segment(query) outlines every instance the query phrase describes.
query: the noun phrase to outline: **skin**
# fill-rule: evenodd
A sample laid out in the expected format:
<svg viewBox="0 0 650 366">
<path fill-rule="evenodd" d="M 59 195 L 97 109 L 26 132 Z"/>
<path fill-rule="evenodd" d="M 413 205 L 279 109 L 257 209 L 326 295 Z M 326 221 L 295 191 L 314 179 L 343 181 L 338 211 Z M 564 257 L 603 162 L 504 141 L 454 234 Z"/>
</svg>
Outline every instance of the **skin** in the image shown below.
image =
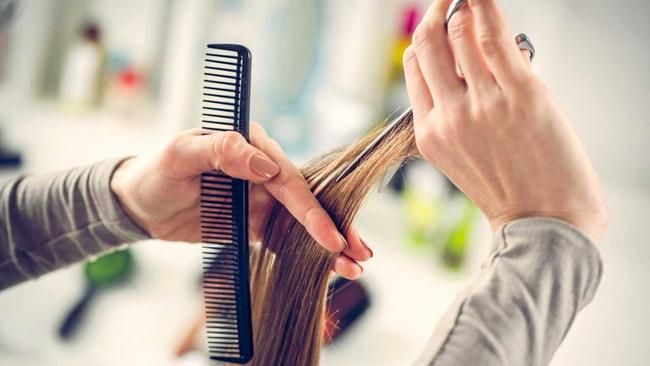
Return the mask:
<svg viewBox="0 0 650 366">
<path fill-rule="evenodd" d="M 357 279 L 363 270 L 358 262 L 367 260 L 372 256 L 372 252 L 355 229 L 348 233 L 345 239 L 313 194 L 301 174 L 285 155 L 277 143 L 268 136 L 259 124 L 253 122 L 250 127 L 250 144 L 240 134 L 233 132 L 218 132 L 205 135 L 198 129 L 181 133 L 159 152 L 150 156 L 128 159 L 117 168 L 111 180 L 111 187 L 127 214 L 143 229 L 155 238 L 171 241 L 200 242 L 199 182 L 201 173 L 213 170 L 220 170 L 230 176 L 250 180 L 249 224 L 251 241 L 259 240 L 271 204 L 275 199 L 282 203 L 288 210 L 322 246 L 331 251 L 341 254 L 336 261 L 333 270 L 347 279 Z M 261 169 L 259 163 L 260 159 L 265 161 Z"/>
<path fill-rule="evenodd" d="M 536 216 L 545 216 L 561 219 L 572 224 L 595 242 L 600 240 L 607 226 L 607 211 L 597 176 L 582 144 L 570 124 L 544 85 L 534 74 L 530 66 L 528 54 L 518 49 L 495 0 L 472 0 L 454 15 L 446 31 L 443 20 L 451 0 L 436 0 L 430 7 L 414 35 L 413 44 L 404 54 L 404 67 L 408 91 L 414 114 L 414 126 L 418 148 L 423 157 L 449 177 L 484 213 L 495 230 L 515 219 Z M 274 142 L 261 133 L 261 127 L 255 125 L 252 144 L 279 161 L 285 171 L 295 176 L 290 192 L 296 191 L 304 203 L 290 211 L 300 219 L 305 206 L 314 208 L 323 227 L 308 229 L 310 233 L 329 233 L 332 238 L 335 234 L 329 219 L 313 201 L 300 177 Z M 259 194 L 259 203 L 253 205 L 262 209 L 274 197 L 291 204 L 277 187 L 247 171 L 225 170 L 221 169 L 234 176 L 244 177 L 263 184 L 252 185 L 252 202 Z M 203 320 L 201 316 L 177 348 L 180 355 L 190 348 Z M 348 238 L 354 248 L 347 254 L 363 258 L 373 255 L 365 250 L 354 231 Z M 177 190 L 157 182 L 152 184 L 166 194 L 174 194 L 197 184 L 185 182 Z M 157 175 L 156 170 L 171 165 L 167 162 L 139 163 L 151 167 L 143 173 Z M 196 179 L 197 172 L 212 169 L 202 166 L 189 173 L 184 170 L 180 175 L 184 181 Z M 174 155 L 180 151 L 171 143 L 167 159 L 183 165 L 186 161 Z M 355 269 L 344 255 L 337 265 L 339 272 Z M 198 188 L 191 188 L 197 191 L 188 196 L 194 220 L 198 213 L 192 201 L 198 199 Z M 215 152 L 207 155 L 215 168 L 219 166 L 219 158 Z M 144 178 L 133 167 L 131 185 Z M 251 216 L 257 224 L 265 222 L 263 213 Z M 198 235 L 193 227 L 190 234 L 181 234 L 178 239 Z M 175 217 L 170 221 L 186 226 L 186 220 Z M 116 174 L 135 163 L 129 160 Z M 326 248 L 335 247 L 335 240 L 331 239 Z M 161 223 L 165 229 L 165 220 L 151 220 Z M 251 222 L 258 234 L 260 228 Z M 462 77 L 458 72 L 458 66 L 463 72 Z M 155 208 L 158 202 L 149 202 Z M 183 211 L 177 207 L 173 212 Z"/>
<path fill-rule="evenodd" d="M 532 71 L 527 55 L 518 49 L 495 0 L 473 0 L 455 14 L 446 31 L 444 21 L 451 0 L 435 0 L 415 32 L 411 47 L 404 53 L 404 67 L 408 92 L 413 108 L 417 146 L 423 157 L 449 177 L 484 213 L 495 230 L 515 219 L 534 216 L 546 216 L 560 219 L 572 224 L 595 242 L 600 240 L 607 226 L 607 211 L 597 176 L 583 146 L 569 122 L 547 89 Z M 278 199 L 321 245 L 330 251 L 341 253 L 333 270 L 349 279 L 359 278 L 363 270 L 359 263 L 372 257 L 372 252 L 353 229 L 344 239 L 312 193 L 300 173 L 284 154 L 278 144 L 267 136 L 262 127 L 254 123 L 251 127 L 250 145 L 237 133 L 217 133 L 202 135 L 199 129 L 180 134 L 158 154 L 126 160 L 115 172 L 111 186 L 129 216 L 153 237 L 165 240 L 196 242 L 200 240 L 199 217 L 199 177 L 202 172 L 218 169 L 231 176 L 250 180 L 250 223 L 252 240 L 258 239 L 271 202 Z M 263 158 L 274 172 L 259 172 L 252 162 Z"/>
<path fill-rule="evenodd" d="M 532 71 L 527 54 L 523 55 L 515 43 L 496 0 L 470 0 L 451 20 L 447 32 L 444 25 L 445 15 L 451 0 L 435 0 L 414 33 L 412 45 L 404 54 L 404 66 L 409 96 L 413 106 L 415 131 L 418 148 L 423 157 L 449 177 L 485 213 L 494 230 L 515 219 L 534 216 L 546 216 L 560 219 L 572 224 L 596 243 L 600 240 L 607 226 L 607 212 L 599 182 L 589 157 L 571 125 L 546 88 Z M 463 77 L 459 76 L 456 64 L 463 70 Z"/>
</svg>

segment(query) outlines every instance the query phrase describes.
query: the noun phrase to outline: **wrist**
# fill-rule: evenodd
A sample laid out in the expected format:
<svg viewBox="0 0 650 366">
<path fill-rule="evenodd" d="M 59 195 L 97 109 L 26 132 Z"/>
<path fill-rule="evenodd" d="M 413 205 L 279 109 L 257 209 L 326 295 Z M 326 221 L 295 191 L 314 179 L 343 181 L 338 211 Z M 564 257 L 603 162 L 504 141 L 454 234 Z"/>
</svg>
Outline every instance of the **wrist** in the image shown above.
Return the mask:
<svg viewBox="0 0 650 366">
<path fill-rule="evenodd" d="M 128 158 L 119 163 L 112 175 L 110 183 L 110 188 L 125 214 L 137 225 L 143 230 L 148 233 L 151 233 L 142 215 L 138 214 L 136 199 L 135 195 L 132 192 L 130 181 L 131 170 L 138 158 L 132 158 Z"/>
<path fill-rule="evenodd" d="M 494 231 L 498 231 L 505 225 L 516 220 L 537 217 L 560 220 L 568 224 L 587 237 L 594 243 L 598 243 L 604 233 L 607 226 L 607 211 L 603 209 L 601 210 L 593 210 L 588 213 L 591 215 L 579 215 L 567 213 L 532 212 L 511 215 L 489 220 Z"/>
</svg>

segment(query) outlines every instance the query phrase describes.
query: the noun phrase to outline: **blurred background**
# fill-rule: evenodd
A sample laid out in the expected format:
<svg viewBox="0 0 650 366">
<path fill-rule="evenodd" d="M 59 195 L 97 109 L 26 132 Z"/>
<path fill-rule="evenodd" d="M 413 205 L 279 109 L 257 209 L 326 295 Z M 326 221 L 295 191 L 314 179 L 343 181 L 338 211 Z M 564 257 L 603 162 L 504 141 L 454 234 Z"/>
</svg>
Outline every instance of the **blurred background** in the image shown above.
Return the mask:
<svg viewBox="0 0 650 366">
<path fill-rule="evenodd" d="M 398 109 L 407 107 L 400 57 L 428 1 L 408 0 L 93 0 L 0 0 L 0 177 L 60 170 L 113 157 L 152 153 L 179 131 L 199 125 L 201 76 L 206 43 L 243 43 L 252 50 L 254 62 L 252 113 L 298 164 L 353 140 Z M 581 313 L 554 358 L 551 365 L 643 365 L 650 357 L 647 341 L 650 324 L 646 303 L 650 300 L 650 249 L 644 236 L 650 221 L 650 126 L 648 101 L 650 97 L 650 2 L 643 0 L 616 2 L 601 0 L 502 0 L 513 32 L 526 31 L 539 51 L 533 67 L 553 91 L 581 135 L 602 179 L 610 207 L 610 229 L 601 247 L 606 270 L 595 301 Z M 204 342 L 199 335 L 183 353 L 178 350 L 200 312 L 200 247 L 151 241 L 136 244 L 129 251 L 89 264 L 76 265 L 0 293 L 0 365 L 207 365 Z M 491 232 L 483 216 L 432 167 L 415 162 L 403 168 L 363 209 L 356 224 L 364 238 L 372 245 L 376 256 L 366 267 L 361 289 L 347 294 L 354 305 L 337 339 L 325 348 L 322 365 L 408 365 L 420 354 L 436 323 L 459 290 L 468 284 L 490 249 Z M 89 301 L 86 313 L 72 333 L 62 336 L 61 326 L 70 309 L 82 299 Z"/>
</svg>

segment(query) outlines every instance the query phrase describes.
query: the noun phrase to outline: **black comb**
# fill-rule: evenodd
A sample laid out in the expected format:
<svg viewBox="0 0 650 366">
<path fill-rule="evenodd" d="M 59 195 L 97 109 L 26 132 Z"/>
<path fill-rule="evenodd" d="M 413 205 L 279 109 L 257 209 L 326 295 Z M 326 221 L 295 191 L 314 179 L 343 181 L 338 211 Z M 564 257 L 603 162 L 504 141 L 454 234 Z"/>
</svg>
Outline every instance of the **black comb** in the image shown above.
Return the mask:
<svg viewBox="0 0 650 366">
<path fill-rule="evenodd" d="M 201 233 L 203 245 L 203 284 L 205 303 L 207 339 L 210 359 L 234 363 L 247 363 L 253 356 L 253 344 L 249 282 L 248 229 L 247 215 L 248 209 L 248 182 L 230 177 L 219 171 L 212 171 L 201 175 Z M 210 131 L 235 131 L 241 133 L 248 141 L 251 62 L 250 52 L 245 46 L 225 44 L 209 44 L 207 52 L 203 82 L 202 107 L 202 129 Z"/>
</svg>

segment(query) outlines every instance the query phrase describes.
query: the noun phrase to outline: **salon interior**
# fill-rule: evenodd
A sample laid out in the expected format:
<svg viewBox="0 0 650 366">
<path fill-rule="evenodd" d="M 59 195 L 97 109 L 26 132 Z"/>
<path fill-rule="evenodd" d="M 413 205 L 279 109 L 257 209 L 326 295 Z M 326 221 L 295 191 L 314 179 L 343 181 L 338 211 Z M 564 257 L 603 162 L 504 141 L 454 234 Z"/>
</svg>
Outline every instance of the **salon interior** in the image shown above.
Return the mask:
<svg viewBox="0 0 650 366">
<path fill-rule="evenodd" d="M 209 43 L 242 43 L 252 51 L 251 119 L 259 121 L 297 165 L 353 141 L 409 106 L 400 58 L 429 2 L 425 0 L 89 0 L 22 0 L 2 3 L 0 18 L 0 178 L 65 169 L 115 157 L 153 153 L 179 131 L 200 126 L 200 98 L 205 45 Z M 605 267 L 598 294 L 589 307 L 582 311 L 551 362 L 553 366 L 594 365 L 645 365 L 648 361 L 650 250 L 643 233 L 650 223 L 650 22 L 650 2 L 643 0 L 620 2 L 601 0 L 505 0 L 500 1 L 513 31 L 524 31 L 534 41 L 537 52 L 533 68 L 555 95 L 582 138 L 602 180 L 610 213 L 610 227 L 600 247 Z M 380 184 L 360 212 L 355 226 L 373 246 L 374 256 L 351 291 L 342 291 L 346 320 L 323 351 L 321 365 L 407 365 L 420 354 L 435 324 L 456 296 L 478 272 L 491 249 L 492 232 L 484 216 L 446 178 L 428 164 L 412 161 Z M 210 364 L 202 331 L 188 341 L 188 331 L 201 311 L 201 246 L 147 241 L 123 249 L 130 259 L 124 269 L 95 295 L 71 334 L 61 335 L 61 324 L 92 284 L 87 267 L 100 261 L 76 264 L 0 293 L 0 366 L 71 365 L 138 365 L 201 366 Z"/>
</svg>

